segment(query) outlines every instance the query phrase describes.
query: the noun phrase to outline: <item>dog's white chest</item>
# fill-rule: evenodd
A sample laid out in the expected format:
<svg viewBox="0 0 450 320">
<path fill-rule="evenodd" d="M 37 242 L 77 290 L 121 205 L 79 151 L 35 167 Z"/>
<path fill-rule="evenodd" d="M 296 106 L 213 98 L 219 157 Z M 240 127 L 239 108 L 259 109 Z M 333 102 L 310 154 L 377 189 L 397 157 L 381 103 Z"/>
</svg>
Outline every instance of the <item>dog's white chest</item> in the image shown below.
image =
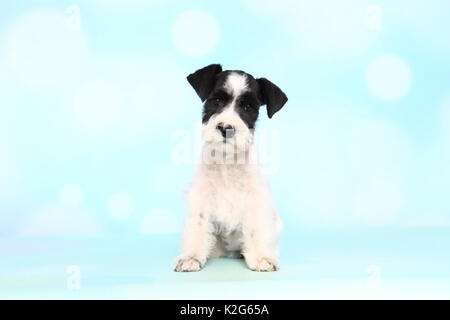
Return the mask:
<svg viewBox="0 0 450 320">
<path fill-rule="evenodd" d="M 214 170 L 210 170 L 209 174 L 211 190 L 211 204 L 210 219 L 217 224 L 219 224 L 222 232 L 227 233 L 239 229 L 240 225 L 245 214 L 246 200 L 248 193 L 247 187 L 248 185 L 248 181 L 247 173 L 243 167 L 223 165 Z"/>
</svg>

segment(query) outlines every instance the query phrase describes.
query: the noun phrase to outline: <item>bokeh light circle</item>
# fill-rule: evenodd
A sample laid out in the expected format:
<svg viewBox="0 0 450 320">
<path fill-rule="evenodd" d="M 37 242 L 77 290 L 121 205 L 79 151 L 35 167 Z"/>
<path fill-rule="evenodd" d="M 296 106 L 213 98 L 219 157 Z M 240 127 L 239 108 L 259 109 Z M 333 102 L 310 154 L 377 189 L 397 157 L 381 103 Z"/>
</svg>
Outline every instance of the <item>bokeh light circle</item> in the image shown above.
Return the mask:
<svg viewBox="0 0 450 320">
<path fill-rule="evenodd" d="M 70 28 L 67 17 L 59 11 L 47 9 L 28 13 L 19 18 L 6 32 L 4 45 L 6 62 L 9 67 L 20 80 L 29 85 L 40 88 L 59 85 L 72 80 L 80 73 L 82 65 L 87 53 L 87 42 L 81 29 Z"/>
<path fill-rule="evenodd" d="M 372 95 L 382 100 L 397 100 L 405 96 L 410 88 L 412 80 L 412 73 L 408 64 L 402 59 L 394 55 L 382 55 L 372 60 L 368 65 L 366 71 L 366 84 Z"/>
</svg>

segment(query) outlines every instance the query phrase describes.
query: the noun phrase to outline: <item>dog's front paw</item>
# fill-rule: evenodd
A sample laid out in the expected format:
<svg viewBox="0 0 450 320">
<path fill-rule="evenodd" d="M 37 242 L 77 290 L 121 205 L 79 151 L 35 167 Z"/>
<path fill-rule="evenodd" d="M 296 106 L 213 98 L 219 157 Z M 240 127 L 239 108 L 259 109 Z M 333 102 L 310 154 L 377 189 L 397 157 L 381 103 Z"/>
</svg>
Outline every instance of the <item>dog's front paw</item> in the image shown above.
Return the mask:
<svg viewBox="0 0 450 320">
<path fill-rule="evenodd" d="M 181 256 L 176 259 L 175 264 L 174 271 L 179 272 L 193 272 L 198 271 L 202 268 L 202 264 L 200 260 L 194 257 L 190 256 Z"/>
<path fill-rule="evenodd" d="M 265 258 L 261 258 L 258 262 L 254 271 L 263 272 L 268 272 L 277 271 L 279 268 L 279 264 L 278 264 L 275 262 L 270 261 L 270 260 Z"/>
<path fill-rule="evenodd" d="M 280 267 L 278 259 L 274 257 L 246 257 L 246 261 L 249 268 L 254 271 L 261 272 L 270 272 L 277 271 Z"/>
</svg>

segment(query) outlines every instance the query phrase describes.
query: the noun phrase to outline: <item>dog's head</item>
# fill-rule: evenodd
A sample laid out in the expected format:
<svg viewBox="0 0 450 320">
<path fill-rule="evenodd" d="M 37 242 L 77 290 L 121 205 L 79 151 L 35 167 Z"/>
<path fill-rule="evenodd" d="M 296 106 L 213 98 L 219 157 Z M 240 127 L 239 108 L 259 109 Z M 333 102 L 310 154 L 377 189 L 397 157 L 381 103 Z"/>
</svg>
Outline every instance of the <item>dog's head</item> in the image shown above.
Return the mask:
<svg viewBox="0 0 450 320">
<path fill-rule="evenodd" d="M 261 105 L 267 105 L 267 113 L 269 118 L 279 111 L 288 100 L 285 94 L 275 84 L 264 78 L 255 79 L 251 74 L 236 70 L 223 71 L 221 66 L 217 64 L 211 64 L 189 75 L 187 79 L 204 104 L 202 122 L 202 137 L 213 149 L 228 152 L 238 153 L 247 150 L 253 139 L 253 134 Z"/>
</svg>

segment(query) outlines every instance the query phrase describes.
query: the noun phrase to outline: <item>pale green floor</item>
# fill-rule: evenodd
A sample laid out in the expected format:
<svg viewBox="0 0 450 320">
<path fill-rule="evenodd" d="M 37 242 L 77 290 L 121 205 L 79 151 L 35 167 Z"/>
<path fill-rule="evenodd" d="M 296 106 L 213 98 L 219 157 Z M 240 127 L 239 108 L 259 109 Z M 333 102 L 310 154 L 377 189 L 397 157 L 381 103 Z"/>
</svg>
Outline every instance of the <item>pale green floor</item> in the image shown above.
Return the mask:
<svg viewBox="0 0 450 320">
<path fill-rule="evenodd" d="M 40 299 L 249 299 L 347 299 L 351 298 L 364 299 L 370 298 L 385 299 L 405 298 L 414 299 L 450 299 L 450 229 L 378 229 L 325 231 L 311 230 L 287 231 L 283 236 L 281 247 L 281 270 L 274 273 L 258 273 L 248 270 L 243 260 L 233 259 L 218 259 L 209 261 L 200 273 L 176 273 L 172 271 L 172 262 L 178 251 L 178 234 L 127 237 L 91 238 L 29 238 L 0 240 L 0 298 L 7 299 L 25 298 Z M 81 272 L 80 289 L 71 290 L 67 288 L 68 274 L 65 269 L 71 265 L 79 266 Z"/>
</svg>

